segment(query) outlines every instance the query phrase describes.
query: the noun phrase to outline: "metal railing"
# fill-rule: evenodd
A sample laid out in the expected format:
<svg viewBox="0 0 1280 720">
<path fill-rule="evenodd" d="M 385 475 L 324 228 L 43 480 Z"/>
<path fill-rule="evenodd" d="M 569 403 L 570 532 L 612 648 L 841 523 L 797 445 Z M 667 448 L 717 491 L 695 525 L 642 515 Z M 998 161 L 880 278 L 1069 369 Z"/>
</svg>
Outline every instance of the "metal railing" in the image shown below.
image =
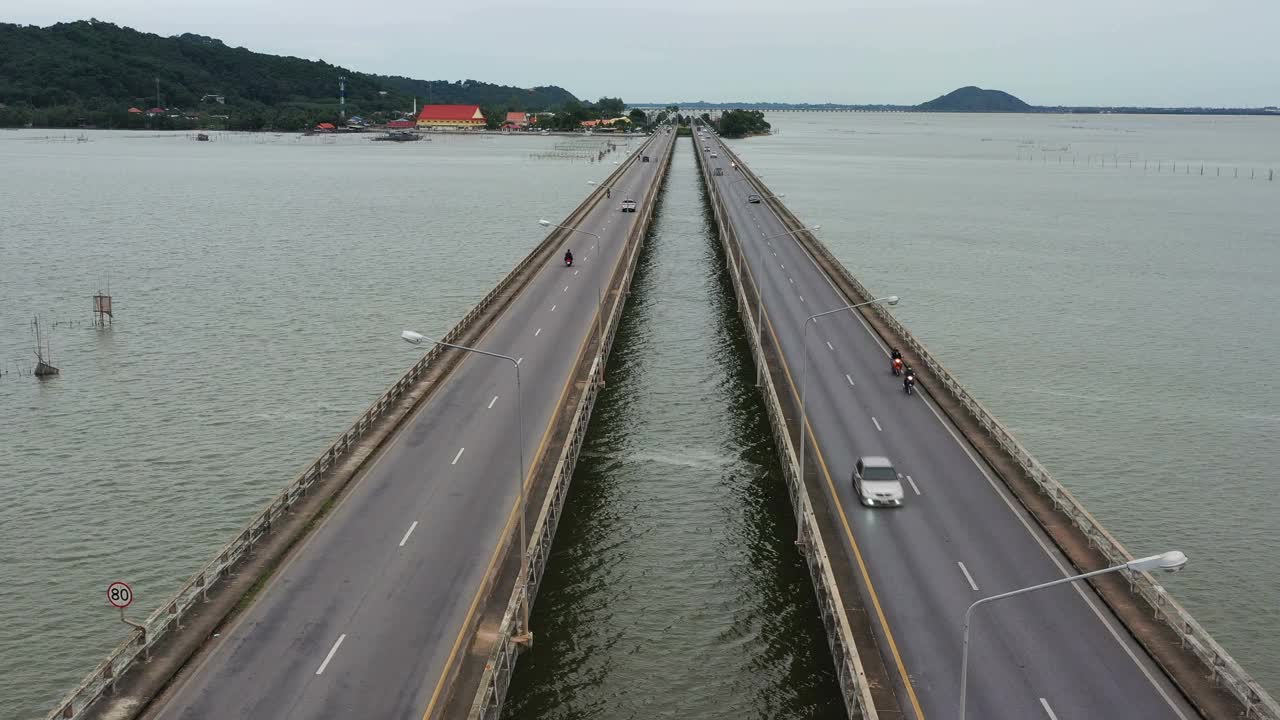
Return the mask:
<svg viewBox="0 0 1280 720">
<path fill-rule="evenodd" d="M 529 585 L 527 593 L 518 585 L 514 588 L 497 633 L 497 641 L 488 661 L 469 714 L 470 720 L 493 720 L 499 717 L 520 649 L 514 638 L 526 602 L 532 607 L 550 557 L 555 534 L 569 490 L 581 446 L 589 427 L 591 413 L 600 388 L 603 384 L 607 360 L 623 313 L 625 300 L 653 213 L 657 192 L 669 165 L 674 140 L 662 162 L 644 200 L 642 218 L 634 227 L 629 242 L 631 250 L 621 270 L 623 274 L 607 316 L 603 340 L 586 377 L 586 385 L 577 405 L 570 427 L 569 435 L 553 472 L 547 493 L 532 531 L 526 570 Z"/>
<path fill-rule="evenodd" d="M 883 306 L 876 304 L 868 306 L 924 364 L 950 395 L 965 408 L 987 433 L 1088 540 L 1113 566 L 1135 559 L 1133 555 L 1101 525 L 1068 490 L 1049 473 L 995 416 L 962 385 L 920 341 Z M 1155 618 L 1170 628 L 1180 640 L 1182 647 L 1197 657 L 1216 686 L 1225 687 L 1245 708 L 1244 718 L 1280 720 L 1280 706 L 1196 620 L 1149 574 L 1124 570 L 1131 589 L 1147 602 Z M 805 230 L 795 235 L 812 253 L 821 257 L 856 294 L 855 302 L 868 301 L 876 296 L 863 286 L 812 232 Z M 777 197 L 768 197 L 765 201 L 789 230 L 800 230 L 806 227 Z M 723 148 L 762 196 L 772 196 L 773 192 L 722 143 Z"/>
<path fill-rule="evenodd" d="M 761 387 L 775 443 L 781 455 L 783 475 L 789 492 L 798 532 L 797 544 L 806 560 L 817 598 L 830 652 L 835 663 L 841 693 L 848 717 L 876 720 L 878 716 L 832 567 L 811 501 L 800 472 L 798 459 L 771 373 L 766 371 L 762 375 Z M 722 199 L 709 175 L 700 153 L 695 152 L 705 185 L 712 200 L 713 211 L 725 253 L 727 268 L 739 301 L 738 306 L 756 362 L 768 368 L 762 339 L 756 336 L 757 321 L 747 300 L 741 261 L 742 247 L 725 211 Z M 748 272 L 754 292 L 760 292 Z M 735 246 L 740 260 L 734 260 Z"/>
<path fill-rule="evenodd" d="M 181 629 L 183 616 L 197 603 L 207 600 L 210 589 L 272 529 L 273 522 L 294 505 L 364 438 L 401 398 L 410 391 L 441 353 L 441 346 L 435 345 L 355 419 L 350 426 L 297 477 L 272 499 L 208 562 L 189 578 L 169 600 L 154 610 L 47 715 L 47 720 L 75 720 L 85 716 L 85 711 L 100 697 L 113 691 L 115 684 L 139 659 L 149 659 L 150 650 L 169 633 Z M 533 264 L 544 261 L 543 255 L 558 243 L 559 236 L 553 233 L 545 238 L 527 255 L 449 331 L 440 340 L 455 344 L 512 284 L 523 277 Z M 564 224 L 573 224 L 582 218 L 604 196 L 599 189 L 587 196 L 567 217 Z M 638 152 L 613 171 L 601 187 L 625 170 L 638 154 Z"/>
</svg>

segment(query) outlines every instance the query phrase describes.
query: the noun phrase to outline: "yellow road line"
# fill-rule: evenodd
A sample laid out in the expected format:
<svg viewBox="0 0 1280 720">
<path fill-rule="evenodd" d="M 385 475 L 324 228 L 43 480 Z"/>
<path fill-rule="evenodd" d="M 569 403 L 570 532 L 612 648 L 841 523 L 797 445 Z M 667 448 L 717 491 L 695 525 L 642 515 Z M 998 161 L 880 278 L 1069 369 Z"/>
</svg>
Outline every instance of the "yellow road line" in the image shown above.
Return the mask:
<svg viewBox="0 0 1280 720">
<path fill-rule="evenodd" d="M 803 419 L 804 431 L 810 436 L 834 503 L 850 546 L 853 552 L 861 574 L 866 585 L 878 618 L 883 629 L 896 665 L 918 720 L 924 720 L 924 715 L 893 635 L 872 582 L 865 562 L 839 497 L 816 436 L 806 418 Z M 799 396 L 781 345 L 767 313 L 762 313 L 776 348 L 793 397 L 799 401 Z M 761 291 L 748 262 L 743 257 L 743 265 L 756 288 L 757 292 Z M 738 247 L 739 253 L 743 253 L 743 247 Z"/>
</svg>

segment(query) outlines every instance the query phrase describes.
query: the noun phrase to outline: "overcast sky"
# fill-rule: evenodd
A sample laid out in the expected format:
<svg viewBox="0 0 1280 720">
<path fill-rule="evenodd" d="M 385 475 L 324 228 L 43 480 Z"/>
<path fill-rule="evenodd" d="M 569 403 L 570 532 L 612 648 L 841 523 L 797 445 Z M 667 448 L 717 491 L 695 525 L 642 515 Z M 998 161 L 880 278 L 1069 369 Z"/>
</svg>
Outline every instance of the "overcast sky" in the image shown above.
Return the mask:
<svg viewBox="0 0 1280 720">
<path fill-rule="evenodd" d="M 770 0 L 657 0 L 636 2 L 569 0 L 394 0 L 386 2 L 319 0 L 40 0 L 2 3 L 0 21 L 42 25 L 91 17 L 163 35 L 193 32 L 261 52 L 324 60 L 356 70 L 426 79 L 473 79 L 520 86 L 559 85 L 586 100 L 609 94 L 633 102 L 706 100 L 915 104 L 968 84 L 1006 90 L 1035 105 L 1280 106 L 1280 0 Z"/>
</svg>

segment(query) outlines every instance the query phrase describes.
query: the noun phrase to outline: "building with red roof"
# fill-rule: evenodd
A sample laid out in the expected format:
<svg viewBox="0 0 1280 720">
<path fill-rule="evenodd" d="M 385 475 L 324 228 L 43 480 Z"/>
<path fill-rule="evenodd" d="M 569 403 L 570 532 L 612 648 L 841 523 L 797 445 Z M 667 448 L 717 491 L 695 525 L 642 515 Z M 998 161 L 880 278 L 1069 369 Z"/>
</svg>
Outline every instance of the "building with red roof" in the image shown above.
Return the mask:
<svg viewBox="0 0 1280 720">
<path fill-rule="evenodd" d="M 136 107 L 131 107 L 128 109 L 128 113 L 133 114 L 143 114 L 143 110 Z"/>
<path fill-rule="evenodd" d="M 424 105 L 419 112 L 416 123 L 418 128 L 483 128 L 487 123 L 478 105 Z"/>
<path fill-rule="evenodd" d="M 530 121 L 529 115 L 524 112 L 507 112 L 504 127 L 515 128 L 524 128 L 528 126 Z"/>
<path fill-rule="evenodd" d="M 332 123 L 326 122 L 321 122 L 314 127 L 314 131 L 319 132 L 333 132 L 336 130 L 336 126 Z"/>
<path fill-rule="evenodd" d="M 415 123 L 413 120 L 405 119 L 397 119 L 386 122 L 386 127 L 389 129 L 411 129 L 415 127 Z"/>
</svg>

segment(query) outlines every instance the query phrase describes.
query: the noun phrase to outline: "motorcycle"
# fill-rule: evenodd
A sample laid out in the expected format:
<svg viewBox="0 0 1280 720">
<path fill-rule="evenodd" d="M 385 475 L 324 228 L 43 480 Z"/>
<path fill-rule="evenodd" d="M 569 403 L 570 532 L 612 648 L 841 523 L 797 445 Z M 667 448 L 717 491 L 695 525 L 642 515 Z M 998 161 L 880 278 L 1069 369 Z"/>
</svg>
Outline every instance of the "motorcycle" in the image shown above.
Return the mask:
<svg viewBox="0 0 1280 720">
<path fill-rule="evenodd" d="M 914 374 L 911 374 L 904 377 L 904 392 L 908 395 L 912 395 L 914 391 L 914 387 L 916 380 Z"/>
<path fill-rule="evenodd" d="M 891 371 L 894 376 L 898 376 L 902 373 L 904 365 L 902 358 L 894 358 L 891 363 Z"/>
<path fill-rule="evenodd" d="M 564 260 L 564 265 L 567 267 L 572 267 L 573 263 L 573 258 L 571 257 L 565 257 Z"/>
</svg>

